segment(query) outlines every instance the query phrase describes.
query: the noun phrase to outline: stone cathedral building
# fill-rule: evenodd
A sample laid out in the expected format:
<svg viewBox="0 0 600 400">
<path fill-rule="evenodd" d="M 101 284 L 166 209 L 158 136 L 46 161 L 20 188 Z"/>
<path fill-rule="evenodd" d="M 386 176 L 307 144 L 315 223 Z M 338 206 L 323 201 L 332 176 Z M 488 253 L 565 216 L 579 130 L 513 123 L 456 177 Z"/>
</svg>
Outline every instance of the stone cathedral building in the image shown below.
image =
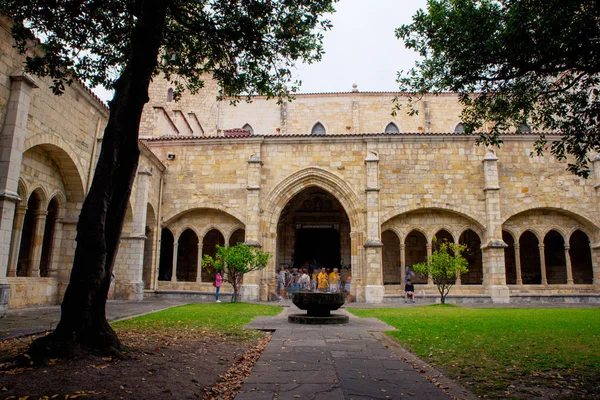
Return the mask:
<svg viewBox="0 0 600 400">
<path fill-rule="evenodd" d="M 504 138 L 501 149 L 479 147 L 462 132 L 456 95 L 426 96 L 417 116 L 391 115 L 393 93 L 364 92 L 355 86 L 348 92 L 299 94 L 293 102 L 280 103 L 260 97 L 233 107 L 228 101 L 216 102 L 217 85 L 209 79 L 203 92 L 173 102 L 173 89 L 159 79 L 151 85 L 151 99 L 144 111 L 140 135 L 141 157 L 115 267 L 116 278 L 110 292 L 111 298 L 141 300 L 146 296 L 211 296 L 213 273 L 201 266 L 202 254 L 215 254 L 215 246 L 246 242 L 273 254 L 268 268 L 245 276 L 241 294 L 248 300 L 269 300 L 274 289 L 276 271 L 283 266 L 298 267 L 313 259 L 325 267 L 341 267 L 343 277 L 351 273 L 355 301 L 375 303 L 400 301 L 406 272 L 414 264 L 425 260 L 437 246 L 435 239 L 466 243 L 469 272 L 460 277 L 448 301 L 495 302 L 555 301 L 600 302 L 600 157 L 593 155 L 593 172 L 587 181 L 567 173 L 565 164 L 550 157 L 530 157 L 536 135 L 526 125 Z M 0 20 L 0 124 L 2 137 L 0 158 L 0 308 L 59 303 L 67 285 L 76 244 L 75 229 L 80 208 L 90 186 L 109 109 L 84 86 L 75 82 L 60 98 L 50 93 L 48 80 L 25 74 L 10 39 L 8 19 Z M 436 288 L 426 276 L 416 276 L 417 291 L 425 296 L 436 296 Z"/>
</svg>

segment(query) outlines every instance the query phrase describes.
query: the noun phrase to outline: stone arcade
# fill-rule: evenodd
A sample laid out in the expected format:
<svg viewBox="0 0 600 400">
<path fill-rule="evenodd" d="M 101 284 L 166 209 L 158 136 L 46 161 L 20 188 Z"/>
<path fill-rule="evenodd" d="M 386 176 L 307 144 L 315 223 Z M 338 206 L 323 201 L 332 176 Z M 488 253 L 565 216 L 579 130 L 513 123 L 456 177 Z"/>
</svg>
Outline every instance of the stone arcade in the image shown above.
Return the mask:
<svg viewBox="0 0 600 400">
<path fill-rule="evenodd" d="M 418 116 L 391 115 L 393 93 L 349 92 L 298 95 L 295 101 L 278 105 L 261 97 L 235 106 L 215 100 L 216 84 L 209 79 L 203 92 L 174 102 L 172 88 L 159 78 L 151 87 L 151 101 L 145 108 L 141 129 L 141 159 L 116 263 L 111 298 L 143 300 L 144 296 L 211 296 L 213 273 L 201 267 L 202 254 L 214 254 L 216 245 L 243 243 L 258 246 L 274 255 L 267 269 L 246 276 L 241 293 L 245 300 L 268 300 L 275 287 L 275 270 L 282 266 L 298 266 L 311 259 L 352 274 L 352 293 L 357 302 L 400 302 L 405 268 L 424 260 L 435 249 L 434 237 L 468 244 L 469 273 L 461 276 L 448 301 L 515 302 L 542 299 L 550 301 L 600 302 L 600 157 L 593 155 L 593 173 L 587 181 L 565 171 L 565 165 L 549 157 L 529 157 L 536 136 L 521 126 L 522 134 L 505 135 L 501 149 L 477 148 L 472 137 L 462 136 L 457 97 L 453 94 L 425 97 Z M 80 208 L 89 188 L 108 115 L 107 107 L 86 88 L 76 82 L 60 98 L 51 94 L 48 81 L 22 73 L 21 60 L 12 47 L 8 19 L 0 20 L 0 118 L 3 138 L 0 165 L 0 308 L 59 303 L 67 285 L 75 246 L 75 228 Z M 437 291 L 426 276 L 417 279 L 417 292 L 433 296 Z"/>
</svg>

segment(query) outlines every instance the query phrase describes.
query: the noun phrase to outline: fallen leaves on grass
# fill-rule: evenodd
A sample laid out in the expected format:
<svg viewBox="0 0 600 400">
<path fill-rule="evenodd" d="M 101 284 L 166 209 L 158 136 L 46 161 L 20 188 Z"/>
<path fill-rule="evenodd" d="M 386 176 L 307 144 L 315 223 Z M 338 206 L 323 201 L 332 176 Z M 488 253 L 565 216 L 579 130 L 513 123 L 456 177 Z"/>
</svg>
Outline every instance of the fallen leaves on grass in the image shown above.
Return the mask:
<svg viewBox="0 0 600 400">
<path fill-rule="evenodd" d="M 272 336 L 268 334 L 258 340 L 257 344 L 249 348 L 235 364 L 225 373 L 220 376 L 220 381 L 210 389 L 206 389 L 202 400 L 213 400 L 211 399 L 227 400 L 234 399 L 250 374 L 253 367 L 268 344 Z"/>
</svg>

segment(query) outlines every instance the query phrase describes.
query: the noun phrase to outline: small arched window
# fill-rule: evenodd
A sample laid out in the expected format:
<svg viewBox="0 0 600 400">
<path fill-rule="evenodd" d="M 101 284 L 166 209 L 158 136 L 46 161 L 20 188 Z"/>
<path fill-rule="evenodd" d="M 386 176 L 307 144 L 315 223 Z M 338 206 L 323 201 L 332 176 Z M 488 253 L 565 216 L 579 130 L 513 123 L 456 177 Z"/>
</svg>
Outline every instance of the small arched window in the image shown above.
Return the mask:
<svg viewBox="0 0 600 400">
<path fill-rule="evenodd" d="M 525 124 L 520 124 L 518 128 L 518 131 L 522 133 L 526 133 L 531 132 L 531 129 L 529 125 Z"/>
<path fill-rule="evenodd" d="M 391 122 L 386 126 L 385 131 L 385 133 L 388 134 L 395 134 L 399 133 L 399 130 L 396 124 L 392 122 Z"/>
<path fill-rule="evenodd" d="M 311 133 L 313 135 L 326 135 L 326 131 L 324 126 L 319 122 L 317 122 L 313 127 Z"/>
<path fill-rule="evenodd" d="M 457 124 L 454 130 L 455 133 L 464 133 L 464 126 L 462 122 Z"/>
<path fill-rule="evenodd" d="M 251 135 L 254 135 L 254 131 L 251 125 L 247 123 L 241 128 L 244 130 L 245 130 L 249 131 Z"/>
<path fill-rule="evenodd" d="M 173 96 L 174 92 L 172 88 L 169 88 L 167 92 L 167 102 L 172 102 L 173 100 Z"/>
</svg>

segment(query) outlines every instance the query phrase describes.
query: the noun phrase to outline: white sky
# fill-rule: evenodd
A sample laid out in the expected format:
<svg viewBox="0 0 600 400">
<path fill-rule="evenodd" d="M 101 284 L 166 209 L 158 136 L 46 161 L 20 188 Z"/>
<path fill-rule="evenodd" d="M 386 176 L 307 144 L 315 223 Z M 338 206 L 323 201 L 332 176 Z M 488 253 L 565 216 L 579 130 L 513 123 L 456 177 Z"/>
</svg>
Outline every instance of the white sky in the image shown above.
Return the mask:
<svg viewBox="0 0 600 400">
<path fill-rule="evenodd" d="M 397 91 L 396 77 L 397 71 L 410 69 L 417 58 L 416 53 L 405 49 L 401 40 L 396 39 L 394 30 L 403 24 L 411 22 L 411 18 L 419 8 L 425 8 L 426 0 L 340 0 L 335 6 L 336 12 L 329 17 L 334 26 L 332 30 L 325 32 L 324 45 L 325 52 L 321 62 L 310 65 L 298 65 L 297 78 L 302 81 L 300 93 L 351 91 L 353 82 L 357 84 L 359 91 Z M 104 100 L 110 100 L 111 94 L 100 88 L 94 91 Z"/>
</svg>

